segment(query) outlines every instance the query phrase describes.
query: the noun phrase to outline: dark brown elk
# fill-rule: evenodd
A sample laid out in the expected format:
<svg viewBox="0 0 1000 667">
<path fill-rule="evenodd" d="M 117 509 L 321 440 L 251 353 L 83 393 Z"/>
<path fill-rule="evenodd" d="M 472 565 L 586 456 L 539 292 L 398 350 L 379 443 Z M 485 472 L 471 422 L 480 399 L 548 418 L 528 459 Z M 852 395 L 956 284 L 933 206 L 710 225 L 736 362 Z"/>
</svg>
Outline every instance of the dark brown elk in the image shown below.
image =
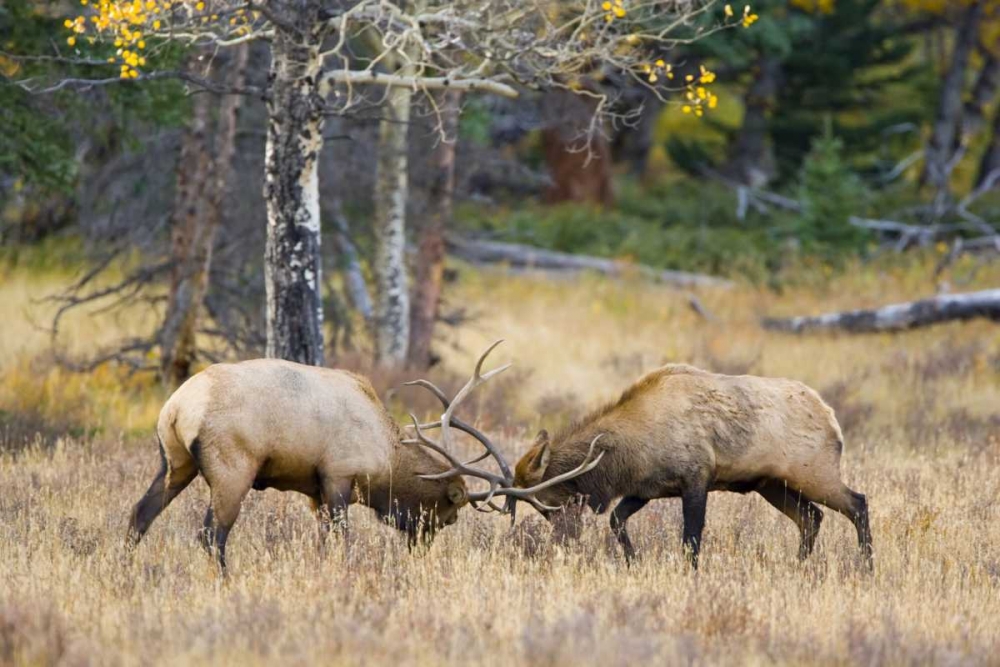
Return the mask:
<svg viewBox="0 0 1000 667">
<path fill-rule="evenodd" d="M 823 515 L 818 503 L 845 515 L 854 523 L 865 564 L 872 565 L 872 546 L 866 497 L 844 485 L 839 471 L 844 439 L 832 409 L 809 387 L 794 380 L 715 374 L 685 365 L 668 365 L 644 376 L 624 392 L 617 401 L 594 412 L 550 439 L 544 430 L 516 466 L 516 486 L 537 488 L 535 503 L 560 508 L 575 499 L 583 499 L 596 513 L 607 511 L 615 499 L 621 499 L 611 513 L 611 526 L 630 563 L 637 555 L 627 530 L 627 520 L 653 499 L 681 497 L 683 513 L 683 544 L 696 568 L 702 537 L 709 491 L 756 492 L 798 526 L 801 538 L 798 557 L 804 559 L 812 552 Z M 600 469 L 556 484 L 538 488 L 591 457 L 595 440 L 605 457 Z"/>
</svg>

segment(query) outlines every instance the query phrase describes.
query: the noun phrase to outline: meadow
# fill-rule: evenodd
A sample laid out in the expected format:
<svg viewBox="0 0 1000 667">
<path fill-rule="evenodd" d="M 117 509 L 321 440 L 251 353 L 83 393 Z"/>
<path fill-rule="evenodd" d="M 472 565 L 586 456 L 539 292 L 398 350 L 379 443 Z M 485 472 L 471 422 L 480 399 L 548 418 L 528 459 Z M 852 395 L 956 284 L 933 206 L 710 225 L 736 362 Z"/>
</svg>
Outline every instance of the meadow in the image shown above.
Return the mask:
<svg viewBox="0 0 1000 667">
<path fill-rule="evenodd" d="M 428 550 L 409 555 L 403 539 L 358 505 L 351 509 L 351 533 L 319 549 L 314 519 L 303 497 L 271 491 L 250 494 L 229 544 L 230 575 L 223 579 L 195 540 L 207 500 L 207 487 L 198 480 L 159 518 L 134 555 L 123 548 L 127 515 L 159 466 L 152 426 L 166 393 L 152 378 L 106 366 L 86 375 L 68 373 L 51 363 L 44 326 L 52 307 L 38 300 L 67 281 L 64 272 L 0 268 L 0 664 L 307 664 L 489 665 L 638 664 L 997 664 L 1000 633 L 1000 336 L 995 322 L 956 323 L 894 335 L 784 335 L 761 330 L 759 316 L 868 306 L 930 294 L 933 257 L 851 266 L 839 273 L 810 268 L 779 293 L 744 284 L 698 292 L 711 320 L 694 313 L 683 292 L 642 282 L 582 276 L 564 279 L 463 268 L 447 299 L 468 307 L 471 317 L 458 327 L 443 329 L 436 345 L 444 360 L 428 377 L 455 388 L 486 343 L 504 337 L 493 363 L 513 360 L 516 366 L 471 401 L 464 416 L 488 431 L 511 458 L 523 452 L 539 427 L 553 429 L 616 396 L 645 370 L 679 360 L 724 372 L 793 377 L 814 386 L 836 410 L 845 432 L 844 481 L 869 497 L 876 561 L 874 576 L 858 567 L 855 531 L 846 519 L 828 511 L 812 559 L 797 562 L 798 530 L 756 495 L 711 494 L 701 569 L 692 573 L 681 556 L 679 501 L 655 501 L 629 523 L 642 562 L 628 569 L 602 517 L 587 516 L 580 541 L 565 541 L 527 507 L 512 530 L 503 518 L 467 511 Z M 115 316 L 81 313 L 65 326 L 67 348 L 82 352 L 154 325 L 152 313 L 136 311 Z M 432 409 L 425 397 L 397 385 L 412 374 L 371 372 L 393 414 Z M 969 290 L 999 284 L 1000 266 L 967 275 Z"/>
</svg>

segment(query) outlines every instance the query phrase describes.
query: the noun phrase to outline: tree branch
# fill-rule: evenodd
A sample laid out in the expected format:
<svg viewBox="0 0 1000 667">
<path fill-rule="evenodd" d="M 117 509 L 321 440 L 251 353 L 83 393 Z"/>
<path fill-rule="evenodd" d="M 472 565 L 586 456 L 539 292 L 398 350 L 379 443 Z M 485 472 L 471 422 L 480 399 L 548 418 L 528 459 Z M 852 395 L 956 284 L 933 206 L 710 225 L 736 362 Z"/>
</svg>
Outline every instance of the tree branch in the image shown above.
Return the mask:
<svg viewBox="0 0 1000 667">
<path fill-rule="evenodd" d="M 419 90 L 442 90 L 451 89 L 469 92 L 486 92 L 509 98 L 518 98 L 519 92 L 511 86 L 491 79 L 481 78 L 428 77 L 382 73 L 372 70 L 353 71 L 341 69 L 328 71 L 322 76 L 325 82 L 352 85 L 373 85 L 389 87 L 409 87 Z"/>
<path fill-rule="evenodd" d="M 49 94 L 68 88 L 76 88 L 83 91 L 93 88 L 116 84 L 125 84 L 146 81 L 175 79 L 180 80 L 212 93 L 262 96 L 263 92 L 260 88 L 252 86 L 235 88 L 226 86 L 188 72 L 180 71 L 156 71 L 141 74 L 136 78 L 124 78 L 117 76 L 103 79 L 73 78 L 64 79 L 53 85 L 43 88 L 38 88 L 31 85 L 26 81 L 15 82 L 18 86 L 30 93 L 38 95 Z"/>
</svg>

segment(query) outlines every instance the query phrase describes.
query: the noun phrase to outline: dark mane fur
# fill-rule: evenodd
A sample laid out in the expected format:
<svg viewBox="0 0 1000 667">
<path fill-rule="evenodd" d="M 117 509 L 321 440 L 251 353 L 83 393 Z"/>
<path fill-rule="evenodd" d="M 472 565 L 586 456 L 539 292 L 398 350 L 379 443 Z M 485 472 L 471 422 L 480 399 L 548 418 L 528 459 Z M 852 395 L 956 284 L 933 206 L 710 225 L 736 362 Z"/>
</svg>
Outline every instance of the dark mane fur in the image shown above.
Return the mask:
<svg viewBox="0 0 1000 667">
<path fill-rule="evenodd" d="M 666 376 L 684 374 L 705 374 L 703 370 L 684 364 L 670 364 L 648 372 L 627 388 L 623 392 L 617 400 L 602 405 L 559 431 L 553 439 L 553 442 L 561 442 L 569 439 L 596 421 L 608 415 L 629 403 L 655 386 Z"/>
</svg>

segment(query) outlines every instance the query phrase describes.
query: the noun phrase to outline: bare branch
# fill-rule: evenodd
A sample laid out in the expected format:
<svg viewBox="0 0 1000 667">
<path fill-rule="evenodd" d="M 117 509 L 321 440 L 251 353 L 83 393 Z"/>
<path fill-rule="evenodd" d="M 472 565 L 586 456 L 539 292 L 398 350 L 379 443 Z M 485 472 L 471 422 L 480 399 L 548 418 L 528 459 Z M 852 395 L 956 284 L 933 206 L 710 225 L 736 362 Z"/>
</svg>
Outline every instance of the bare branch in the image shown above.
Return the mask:
<svg viewBox="0 0 1000 667">
<path fill-rule="evenodd" d="M 264 93 L 260 88 L 252 86 L 235 88 L 226 86 L 205 78 L 183 71 L 156 71 L 142 74 L 135 78 L 122 78 L 118 76 L 102 79 L 70 78 L 64 79 L 48 87 L 35 87 L 24 81 L 16 82 L 20 87 L 30 93 L 39 95 L 53 93 L 63 89 L 72 88 L 82 91 L 105 86 L 119 84 L 126 85 L 144 81 L 165 80 L 173 79 L 180 80 L 198 87 L 206 91 L 218 94 L 232 94 L 260 96 Z"/>
<path fill-rule="evenodd" d="M 417 90 L 440 90 L 451 89 L 472 92 L 485 92 L 515 99 L 519 94 L 517 90 L 511 86 L 494 80 L 483 78 L 439 77 L 430 77 L 382 73 L 374 70 L 366 70 L 356 71 L 339 69 L 326 72 L 323 76 L 325 82 L 352 85 L 369 85 L 391 87 L 408 87 Z"/>
</svg>

